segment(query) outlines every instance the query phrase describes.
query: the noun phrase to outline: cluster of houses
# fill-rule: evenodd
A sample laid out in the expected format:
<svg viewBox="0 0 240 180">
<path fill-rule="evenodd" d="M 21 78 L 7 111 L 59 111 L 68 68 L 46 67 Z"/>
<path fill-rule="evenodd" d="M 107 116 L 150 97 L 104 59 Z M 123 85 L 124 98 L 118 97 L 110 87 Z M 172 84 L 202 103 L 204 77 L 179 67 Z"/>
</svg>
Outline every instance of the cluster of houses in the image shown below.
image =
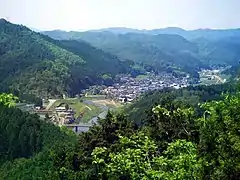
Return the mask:
<svg viewBox="0 0 240 180">
<path fill-rule="evenodd" d="M 33 104 L 32 111 L 38 114 L 42 119 L 46 118 L 46 114 L 47 115 L 51 122 L 52 122 L 57 125 L 69 124 L 75 122 L 75 116 L 74 118 L 75 113 L 73 109 L 66 106 L 67 105 L 63 103 L 57 107 L 56 106 L 54 110 L 46 109 L 46 107 L 45 106 L 41 107 L 36 106 L 35 108 Z M 26 105 L 27 107 L 30 105 Z"/>
<path fill-rule="evenodd" d="M 62 123 L 66 124 L 74 122 L 74 113 L 73 109 L 70 108 L 68 109 L 67 110 L 65 106 L 59 106 L 61 107 L 57 107 L 56 106 L 55 111 L 57 114 L 59 118 L 63 118 L 64 120 L 64 122 Z"/>
<path fill-rule="evenodd" d="M 109 98 L 115 99 L 122 102 L 131 102 L 131 101 L 142 93 L 148 91 L 156 90 L 165 88 L 166 87 L 172 87 L 177 89 L 179 88 L 186 87 L 190 84 L 188 82 L 189 80 L 189 76 L 178 78 L 174 77 L 172 74 L 168 74 L 164 73 L 163 74 L 157 75 L 149 75 L 143 78 L 133 78 L 130 76 L 126 75 L 122 75 L 118 78 L 118 82 L 112 85 L 113 86 L 106 87 L 103 91 L 102 89 L 102 93 L 106 94 Z"/>
<path fill-rule="evenodd" d="M 61 122 L 61 124 L 66 124 L 73 123 L 75 121 L 74 114 L 75 114 L 73 110 L 74 109 L 69 108 L 68 110 L 65 106 L 60 106 L 55 108 L 55 112 L 57 116 L 58 119 L 59 117 L 59 122 Z"/>
</svg>

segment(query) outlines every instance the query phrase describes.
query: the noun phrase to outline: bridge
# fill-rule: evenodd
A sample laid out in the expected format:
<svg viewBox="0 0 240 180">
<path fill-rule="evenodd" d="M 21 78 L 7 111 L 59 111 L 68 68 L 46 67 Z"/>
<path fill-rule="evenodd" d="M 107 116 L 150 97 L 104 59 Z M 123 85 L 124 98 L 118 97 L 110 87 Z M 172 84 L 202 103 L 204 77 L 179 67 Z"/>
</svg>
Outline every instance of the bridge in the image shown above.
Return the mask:
<svg viewBox="0 0 240 180">
<path fill-rule="evenodd" d="M 64 122 L 61 122 L 60 125 L 65 126 L 70 129 L 71 129 L 76 133 L 87 132 L 91 126 L 93 126 L 95 123 L 96 125 L 99 118 L 102 119 L 104 119 L 106 116 L 109 108 L 105 105 L 95 103 L 89 100 L 85 100 L 84 103 L 86 104 L 93 105 L 97 106 L 102 109 L 102 112 L 98 115 L 95 117 L 94 117 L 88 121 L 88 123 L 71 124 L 64 124 Z M 60 122 L 60 120 L 58 116 L 56 114 L 57 122 Z"/>
<path fill-rule="evenodd" d="M 88 131 L 91 126 L 93 126 L 93 124 L 89 123 L 81 123 L 77 124 L 65 124 L 63 125 L 71 129 L 76 133 L 79 133 Z"/>
</svg>

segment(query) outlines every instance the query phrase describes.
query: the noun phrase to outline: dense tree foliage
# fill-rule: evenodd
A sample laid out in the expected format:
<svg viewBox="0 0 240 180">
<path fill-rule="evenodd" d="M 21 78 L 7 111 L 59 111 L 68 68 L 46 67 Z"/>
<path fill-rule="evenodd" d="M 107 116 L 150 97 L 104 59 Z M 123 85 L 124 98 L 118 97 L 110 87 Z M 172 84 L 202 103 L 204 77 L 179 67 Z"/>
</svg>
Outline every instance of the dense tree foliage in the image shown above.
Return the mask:
<svg viewBox="0 0 240 180">
<path fill-rule="evenodd" d="M 153 126 L 146 126 L 140 131 L 147 132 L 146 136 L 135 132 L 130 138 L 119 136 L 121 140 L 117 140 L 120 144 L 118 149 L 109 151 L 107 147 L 95 148 L 92 154 L 94 159 L 93 163 L 96 167 L 99 177 L 107 176 L 110 179 L 201 179 L 239 179 L 239 165 L 240 160 L 239 147 L 239 131 L 238 133 L 239 122 L 238 118 L 239 114 L 237 110 L 240 104 L 239 97 L 239 93 L 233 96 L 227 95 L 222 100 L 207 102 L 201 105 L 203 112 L 200 117 L 191 118 L 194 112 L 191 109 L 177 108 L 170 110 L 164 108 L 160 106 L 155 107 L 152 112 L 156 117 Z M 193 138 L 192 130 L 197 131 L 197 138 Z M 164 147 L 163 142 L 169 142 Z M 169 122 L 169 126 L 165 126 L 166 122 Z M 159 126 L 153 131 L 154 126 Z M 189 130 L 185 127 L 191 127 L 193 125 Z M 194 121 L 189 121 L 191 119 Z"/>
<path fill-rule="evenodd" d="M 0 103 L 5 106 L 10 107 L 15 106 L 15 103 L 18 98 L 12 94 L 9 94 L 4 93 L 0 94 Z"/>
<path fill-rule="evenodd" d="M 92 154 L 93 158 L 93 163 L 98 170 L 98 176 L 101 180 L 104 174 L 110 179 L 167 179 L 165 180 L 174 179 L 193 179 L 201 176 L 201 168 L 200 163 L 197 157 L 196 151 L 197 151 L 196 147 L 193 143 L 182 140 L 177 140 L 176 142 L 170 143 L 167 149 L 161 154 L 157 153 L 158 146 L 147 136 L 141 133 L 139 133 L 134 135 L 129 138 L 120 136 L 120 147 L 118 151 L 107 154 L 107 150 L 105 147 L 99 148 L 95 148 Z"/>
<path fill-rule="evenodd" d="M 206 179 L 211 177 L 213 179 L 236 179 L 240 178 L 240 152 L 239 147 L 240 147 L 239 124 L 240 126 L 239 118 L 239 114 L 238 109 L 240 104 L 239 101 L 239 93 L 235 96 L 226 96 L 224 100 L 219 101 L 215 101 L 203 104 L 202 107 L 205 111 L 203 117 L 198 121 L 200 129 L 200 141 L 199 143 L 200 155 L 206 163 L 203 165 L 204 169 L 204 178 Z"/>
<path fill-rule="evenodd" d="M 63 129 L 62 130 L 54 125 L 40 120 L 38 115 L 24 112 L 12 106 L 16 98 L 10 94 L 0 94 L 0 143 L 1 141 L 0 152 L 1 179 L 35 179 L 38 177 L 42 178 L 51 176 L 51 179 L 58 179 L 59 175 L 58 171 L 54 171 L 54 163 L 53 159 L 57 161 L 55 154 L 60 156 L 61 150 L 67 147 L 70 149 L 75 144 L 76 136 L 67 130 Z M 32 158 L 29 158 L 34 155 L 36 155 Z M 60 146 L 62 142 L 64 145 Z"/>
<path fill-rule="evenodd" d="M 0 109 L 0 119 L 1 145 L 0 153 L 1 155 L 1 161 L 6 160 L 10 160 L 21 157 L 28 157 L 41 150 L 45 146 L 49 146 L 53 142 L 60 140 L 65 137 L 60 133 L 60 130 L 52 124 L 45 123 L 39 119 L 38 115 L 32 114 L 27 113 L 15 108 L 9 108 L 1 104 Z"/>
<path fill-rule="evenodd" d="M 150 109 L 146 111 L 146 119 L 142 121 L 140 127 L 135 119 L 131 119 L 122 112 L 115 114 L 109 112 L 106 118 L 99 121 L 99 125 L 91 127 L 89 131 L 77 136 L 65 128 L 61 129 L 51 124 L 39 120 L 38 116 L 23 112 L 13 107 L 0 106 L 1 122 L 1 159 L 0 176 L 4 179 L 190 179 L 212 179 L 235 180 L 240 178 L 240 147 L 239 122 L 240 94 L 236 92 L 236 85 L 210 86 L 190 87 L 181 91 L 177 90 L 168 90 L 144 96 L 137 100 L 147 103 L 139 110 L 144 111 L 148 105 Z M 191 96 L 199 97 L 196 101 L 186 103 L 187 97 L 192 98 Z M 220 91 L 230 92 L 233 87 L 232 94 L 220 96 Z M 154 105 L 153 97 L 161 96 Z M 1 95 L 8 98 L 12 101 L 12 96 Z M 178 94 L 178 99 L 173 96 Z M 139 106 L 135 101 L 135 105 Z"/>
<path fill-rule="evenodd" d="M 25 103 L 31 103 L 37 106 L 42 106 L 43 103 L 41 98 L 36 95 L 22 92 L 15 89 L 11 89 L 7 87 L 1 88 L 0 86 L 0 92 L 4 93 L 8 93 L 8 94 L 10 93 L 17 97 L 18 97 L 18 102 Z"/>
</svg>

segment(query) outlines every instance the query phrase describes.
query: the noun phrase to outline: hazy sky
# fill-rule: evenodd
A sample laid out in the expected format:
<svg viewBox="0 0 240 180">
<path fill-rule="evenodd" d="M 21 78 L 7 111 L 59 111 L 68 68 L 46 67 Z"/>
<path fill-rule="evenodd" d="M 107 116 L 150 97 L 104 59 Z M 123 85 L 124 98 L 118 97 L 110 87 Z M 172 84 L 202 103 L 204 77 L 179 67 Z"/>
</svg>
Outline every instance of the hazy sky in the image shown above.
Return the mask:
<svg viewBox="0 0 240 180">
<path fill-rule="evenodd" d="M 110 27 L 125 27 L 143 29 L 150 29 L 168 27 L 181 27 L 186 29 L 209 28 L 240 28 L 240 0 L 0 0 L 0 17 L 5 18 L 14 23 L 26 25 L 30 27 L 42 30 L 62 29 L 65 30 L 79 30 L 96 29 Z"/>
</svg>

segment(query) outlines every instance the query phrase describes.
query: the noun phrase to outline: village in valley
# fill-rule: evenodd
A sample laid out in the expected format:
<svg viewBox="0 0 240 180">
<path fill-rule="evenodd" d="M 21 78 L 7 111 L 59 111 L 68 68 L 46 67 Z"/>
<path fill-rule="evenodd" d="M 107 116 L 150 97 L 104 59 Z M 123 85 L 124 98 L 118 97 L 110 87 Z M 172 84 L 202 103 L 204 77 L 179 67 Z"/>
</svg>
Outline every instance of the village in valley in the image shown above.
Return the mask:
<svg viewBox="0 0 240 180">
<path fill-rule="evenodd" d="M 109 98 L 122 103 L 130 102 L 137 97 L 142 93 L 149 91 L 157 90 L 162 89 L 168 87 L 176 88 L 177 89 L 181 88 L 186 87 L 189 85 L 189 81 L 190 79 L 188 75 L 183 77 L 178 78 L 169 73 L 163 73 L 157 75 L 151 74 L 145 75 L 141 75 L 136 78 L 134 78 L 129 75 L 119 75 L 115 78 L 115 82 L 112 86 L 102 87 L 100 89 L 98 93 L 107 95 L 106 96 L 106 98 Z M 91 92 L 91 87 L 88 89 L 83 91 L 83 93 Z"/>
<path fill-rule="evenodd" d="M 30 112 L 36 113 L 43 119 L 50 121 L 55 124 L 60 126 L 64 126 L 72 128 L 76 132 L 81 131 L 87 131 L 90 126 L 98 121 L 99 118 L 104 118 L 109 110 L 113 110 L 119 107 L 124 104 L 132 102 L 135 98 L 139 97 L 142 93 L 150 91 L 158 90 L 169 87 L 177 89 L 186 87 L 190 85 L 193 79 L 188 75 L 176 77 L 169 73 L 162 73 L 157 75 L 149 73 L 145 75 L 140 75 L 135 78 L 125 74 L 117 75 L 114 80 L 114 83 L 110 86 L 92 86 L 87 89 L 82 90 L 82 93 L 73 98 L 69 98 L 63 95 L 62 99 L 43 99 L 43 107 L 37 107 L 33 105 L 18 105 L 22 109 L 26 109 Z M 219 70 L 202 70 L 199 72 L 200 80 L 195 83 L 197 84 L 222 83 L 226 81 L 221 79 Z"/>
<path fill-rule="evenodd" d="M 226 77 L 223 76 L 222 72 L 230 67 L 215 67 L 212 69 L 201 69 L 198 73 L 199 75 L 199 79 L 194 79 L 189 76 L 191 75 L 185 75 L 177 77 L 171 73 L 167 73 L 163 72 L 158 74 L 149 73 L 145 75 L 140 75 L 135 78 L 125 74 L 120 75 L 116 76 L 114 85 L 108 86 L 94 86 L 82 91 L 84 94 L 88 93 L 97 94 L 101 94 L 106 95 L 106 98 L 112 99 L 115 101 L 123 103 L 131 102 L 142 93 L 150 91 L 163 89 L 168 87 L 177 89 L 186 87 L 190 85 L 199 85 L 197 84 L 206 85 L 217 84 L 226 82 Z"/>
<path fill-rule="evenodd" d="M 18 105 L 23 109 L 25 109 L 30 112 L 36 113 L 43 119 L 50 121 L 55 124 L 61 126 L 66 126 L 72 128 L 72 125 L 81 126 L 78 124 L 88 124 L 90 125 L 97 122 L 98 118 L 104 118 L 106 115 L 109 109 L 112 110 L 126 103 L 130 103 L 141 94 L 145 92 L 155 90 L 162 89 L 166 87 L 171 87 L 176 89 L 188 86 L 190 78 L 187 76 L 176 78 L 171 74 L 164 73 L 156 75 L 151 74 L 136 76 L 138 77 L 134 78 L 129 75 L 116 75 L 114 82 L 111 86 L 93 86 L 86 89 L 82 91 L 82 93 L 73 98 L 70 98 L 64 95 L 63 95 L 62 99 L 43 99 L 43 106 L 41 107 L 36 106 L 32 105 Z"/>
</svg>

